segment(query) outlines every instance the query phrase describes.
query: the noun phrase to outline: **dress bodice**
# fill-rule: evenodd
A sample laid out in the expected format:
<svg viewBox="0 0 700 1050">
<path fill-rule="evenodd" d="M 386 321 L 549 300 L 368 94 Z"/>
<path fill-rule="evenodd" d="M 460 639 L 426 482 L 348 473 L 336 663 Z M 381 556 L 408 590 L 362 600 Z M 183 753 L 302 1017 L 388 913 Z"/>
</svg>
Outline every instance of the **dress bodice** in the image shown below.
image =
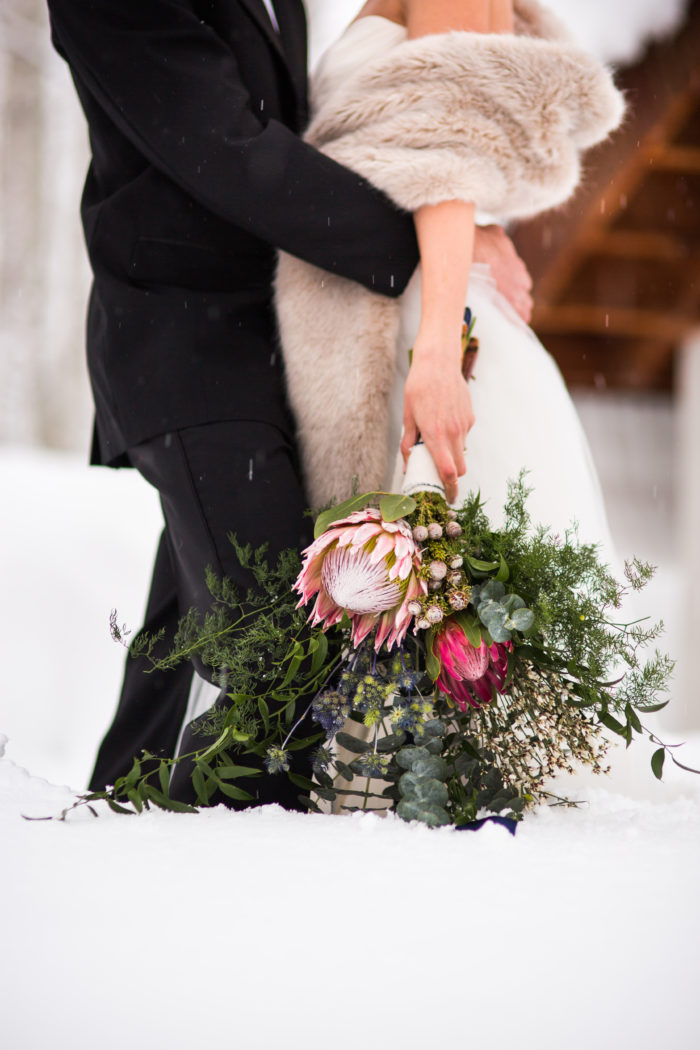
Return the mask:
<svg viewBox="0 0 700 1050">
<path fill-rule="evenodd" d="M 382 56 L 388 50 L 407 40 L 407 31 L 405 27 L 382 16 L 371 15 L 362 17 L 351 23 L 336 41 L 322 55 L 312 76 L 312 95 L 314 107 L 327 100 L 353 73 L 367 62 Z"/>
</svg>

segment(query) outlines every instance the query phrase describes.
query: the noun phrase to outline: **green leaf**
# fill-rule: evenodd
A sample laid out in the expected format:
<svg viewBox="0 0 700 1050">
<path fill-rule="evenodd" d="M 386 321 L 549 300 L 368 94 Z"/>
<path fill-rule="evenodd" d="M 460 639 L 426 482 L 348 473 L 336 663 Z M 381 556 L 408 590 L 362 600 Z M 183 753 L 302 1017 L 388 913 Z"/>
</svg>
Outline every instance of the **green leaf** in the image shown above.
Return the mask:
<svg viewBox="0 0 700 1050">
<path fill-rule="evenodd" d="M 314 530 L 314 538 L 318 539 L 328 528 L 334 522 L 346 517 L 353 512 L 361 509 L 371 500 L 381 494 L 374 491 L 354 496 L 335 506 L 321 513 L 316 520 Z"/>
<path fill-rule="evenodd" d="M 661 703 L 656 704 L 647 706 L 645 705 L 639 706 L 637 709 L 643 713 L 655 713 L 663 709 L 668 705 L 670 701 L 668 700 Z"/>
<path fill-rule="evenodd" d="M 297 641 L 294 642 L 293 653 L 284 679 L 279 688 L 284 689 L 290 684 L 295 677 L 302 662 L 305 654 L 303 645 Z"/>
<path fill-rule="evenodd" d="M 110 809 L 114 812 L 119 814 L 128 815 L 135 815 L 133 810 L 130 810 L 120 805 L 110 798 L 107 798 L 106 801 Z"/>
<path fill-rule="evenodd" d="M 300 775 L 291 772 L 287 774 L 290 781 L 296 786 L 306 792 L 311 791 L 317 791 L 317 786 L 309 779 Z"/>
<path fill-rule="evenodd" d="M 127 796 L 134 807 L 138 813 L 142 812 L 144 807 L 143 802 L 139 794 L 136 790 L 132 789 L 127 792 Z"/>
<path fill-rule="evenodd" d="M 162 791 L 165 795 L 169 795 L 170 777 L 170 770 L 168 764 L 161 760 L 158 770 L 159 783 Z"/>
<path fill-rule="evenodd" d="M 328 652 L 328 640 L 325 634 L 319 633 L 316 637 L 312 639 L 312 643 L 316 643 L 313 653 L 313 657 L 311 667 L 311 675 L 314 676 L 321 670 L 327 658 Z M 310 642 L 309 652 L 312 652 L 311 644 Z"/>
<path fill-rule="evenodd" d="M 372 749 L 372 744 L 359 739 L 345 732 L 341 731 L 336 734 L 336 740 L 339 745 L 354 754 L 362 754 Z"/>
<path fill-rule="evenodd" d="M 379 506 L 381 515 L 386 522 L 394 522 L 409 515 L 415 511 L 417 506 L 416 500 L 410 496 L 404 495 L 390 494 L 381 498 Z"/>
<path fill-rule="evenodd" d="M 492 562 L 483 561 L 469 556 L 467 560 L 470 567 L 478 573 L 489 573 L 496 569 L 500 569 L 500 563 L 496 561 Z"/>
<path fill-rule="evenodd" d="M 665 750 L 663 747 L 655 751 L 651 759 L 651 766 L 654 776 L 659 780 L 661 780 L 663 771 L 665 756 Z"/>
<path fill-rule="evenodd" d="M 482 639 L 481 631 L 475 616 L 466 612 L 460 612 L 454 615 L 454 618 L 463 631 L 471 645 L 478 649 L 481 645 Z"/>
<path fill-rule="evenodd" d="M 334 761 L 335 770 L 347 781 L 352 781 L 354 776 L 353 772 L 347 764 L 336 758 Z"/>
<path fill-rule="evenodd" d="M 218 786 L 220 791 L 226 796 L 239 801 L 254 801 L 253 796 L 247 792 L 230 784 L 221 781 Z"/>
<path fill-rule="evenodd" d="M 196 765 L 192 772 L 192 782 L 197 795 L 197 799 L 198 803 L 206 803 L 207 799 L 207 791 L 203 773 Z"/>
<path fill-rule="evenodd" d="M 502 554 L 500 556 L 500 563 L 499 570 L 495 578 L 496 581 L 506 583 L 510 576 L 510 570 Z"/>
<path fill-rule="evenodd" d="M 405 733 L 401 731 L 398 733 L 392 733 L 380 738 L 377 743 L 377 751 L 381 753 L 391 752 L 402 746 L 407 738 Z"/>
<path fill-rule="evenodd" d="M 440 672 L 440 661 L 434 656 L 433 646 L 436 633 L 435 629 L 431 628 L 426 634 L 426 652 L 425 656 L 426 664 L 426 671 L 433 682 L 435 682 L 439 676 Z"/>
<path fill-rule="evenodd" d="M 150 785 L 146 785 L 146 793 L 149 799 L 152 801 L 160 808 L 168 811 L 182 813 L 197 813 L 198 811 L 195 807 L 179 801 L 171 799 Z"/>
<path fill-rule="evenodd" d="M 627 734 L 626 727 L 612 716 L 608 713 L 604 713 L 599 716 L 600 722 L 613 732 L 626 739 Z"/>
<path fill-rule="evenodd" d="M 256 777 L 261 775 L 261 771 L 253 767 L 242 766 L 238 765 L 223 765 L 216 768 L 216 773 L 219 778 L 228 780 L 240 777 Z"/>
<path fill-rule="evenodd" d="M 521 632 L 529 630 L 534 625 L 534 615 L 531 610 L 524 608 L 517 608 L 511 615 L 511 620 L 515 629 Z"/>
<path fill-rule="evenodd" d="M 258 699 L 258 708 L 264 724 L 265 733 L 269 733 L 269 708 L 265 700 L 261 696 Z"/>
<path fill-rule="evenodd" d="M 641 723 L 636 713 L 630 703 L 627 703 L 625 707 L 625 712 L 628 724 L 631 725 L 634 730 L 639 733 L 643 732 Z"/>
</svg>

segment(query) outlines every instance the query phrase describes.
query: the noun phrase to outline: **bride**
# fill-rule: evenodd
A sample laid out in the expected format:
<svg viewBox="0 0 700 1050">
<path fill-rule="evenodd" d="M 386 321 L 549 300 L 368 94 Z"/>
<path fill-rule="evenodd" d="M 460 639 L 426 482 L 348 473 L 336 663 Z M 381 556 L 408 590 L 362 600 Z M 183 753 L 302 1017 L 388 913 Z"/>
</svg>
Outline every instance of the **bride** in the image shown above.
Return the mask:
<svg viewBox="0 0 700 1050">
<path fill-rule="evenodd" d="M 401 488 L 403 468 L 419 437 L 432 458 L 449 501 L 463 500 L 469 490 L 479 490 L 496 525 L 510 479 L 527 469 L 532 518 L 562 533 L 576 519 L 581 539 L 610 547 L 603 501 L 580 423 L 554 361 L 496 288 L 485 265 L 472 265 L 475 222 L 483 209 L 504 219 L 530 215 L 564 201 L 576 186 L 580 150 L 605 137 L 621 120 L 622 103 L 606 72 L 568 39 L 558 21 L 532 0 L 368 0 L 340 38 L 325 52 L 313 76 L 313 117 L 307 137 L 313 144 L 363 174 L 414 214 L 422 263 L 398 304 L 287 256 L 280 259 L 277 306 L 290 395 L 297 419 L 309 490 L 315 506 L 349 495 L 355 476 L 360 490 Z M 461 332 L 465 303 L 473 310 L 480 347 L 473 385 L 461 376 Z M 420 487 L 413 456 L 408 481 Z"/>
</svg>

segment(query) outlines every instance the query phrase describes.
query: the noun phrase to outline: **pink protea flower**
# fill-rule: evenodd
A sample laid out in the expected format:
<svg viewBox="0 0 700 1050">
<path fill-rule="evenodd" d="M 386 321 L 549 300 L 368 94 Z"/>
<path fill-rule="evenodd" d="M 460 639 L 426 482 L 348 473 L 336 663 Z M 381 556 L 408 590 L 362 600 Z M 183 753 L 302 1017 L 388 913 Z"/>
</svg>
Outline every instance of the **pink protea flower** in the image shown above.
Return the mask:
<svg viewBox="0 0 700 1050">
<path fill-rule="evenodd" d="M 324 629 L 340 621 L 345 612 L 352 620 L 352 643 L 357 647 L 376 626 L 375 650 L 385 642 L 389 648 L 402 642 L 412 618 L 407 605 L 415 597 L 425 593 L 425 585 L 416 575 L 421 563 L 420 552 L 405 521 L 385 522 L 377 509 L 367 508 L 335 522 L 305 550 L 302 569 L 294 587 L 301 597 L 298 607 L 317 596 L 310 619 L 315 626 L 323 621 Z"/>
<path fill-rule="evenodd" d="M 498 693 L 503 692 L 508 668 L 508 651 L 512 649 L 512 643 L 495 643 L 488 647 L 483 640 L 478 648 L 472 644 L 455 618 L 449 618 L 435 636 L 433 651 L 440 664 L 440 673 L 437 684 L 465 713 L 468 705 L 477 709 L 492 700 L 492 686 Z"/>
</svg>

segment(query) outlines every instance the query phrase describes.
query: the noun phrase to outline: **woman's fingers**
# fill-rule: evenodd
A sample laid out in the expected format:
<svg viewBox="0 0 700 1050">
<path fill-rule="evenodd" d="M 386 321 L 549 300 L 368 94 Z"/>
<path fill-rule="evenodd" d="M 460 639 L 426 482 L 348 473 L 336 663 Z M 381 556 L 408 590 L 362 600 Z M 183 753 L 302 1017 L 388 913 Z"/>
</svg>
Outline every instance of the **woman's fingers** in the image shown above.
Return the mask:
<svg viewBox="0 0 700 1050">
<path fill-rule="evenodd" d="M 404 420 L 404 431 L 401 443 L 400 448 L 404 463 L 404 471 L 406 470 L 408 459 L 411 449 L 416 443 L 418 439 L 418 431 L 414 419 L 407 415 Z"/>
</svg>

